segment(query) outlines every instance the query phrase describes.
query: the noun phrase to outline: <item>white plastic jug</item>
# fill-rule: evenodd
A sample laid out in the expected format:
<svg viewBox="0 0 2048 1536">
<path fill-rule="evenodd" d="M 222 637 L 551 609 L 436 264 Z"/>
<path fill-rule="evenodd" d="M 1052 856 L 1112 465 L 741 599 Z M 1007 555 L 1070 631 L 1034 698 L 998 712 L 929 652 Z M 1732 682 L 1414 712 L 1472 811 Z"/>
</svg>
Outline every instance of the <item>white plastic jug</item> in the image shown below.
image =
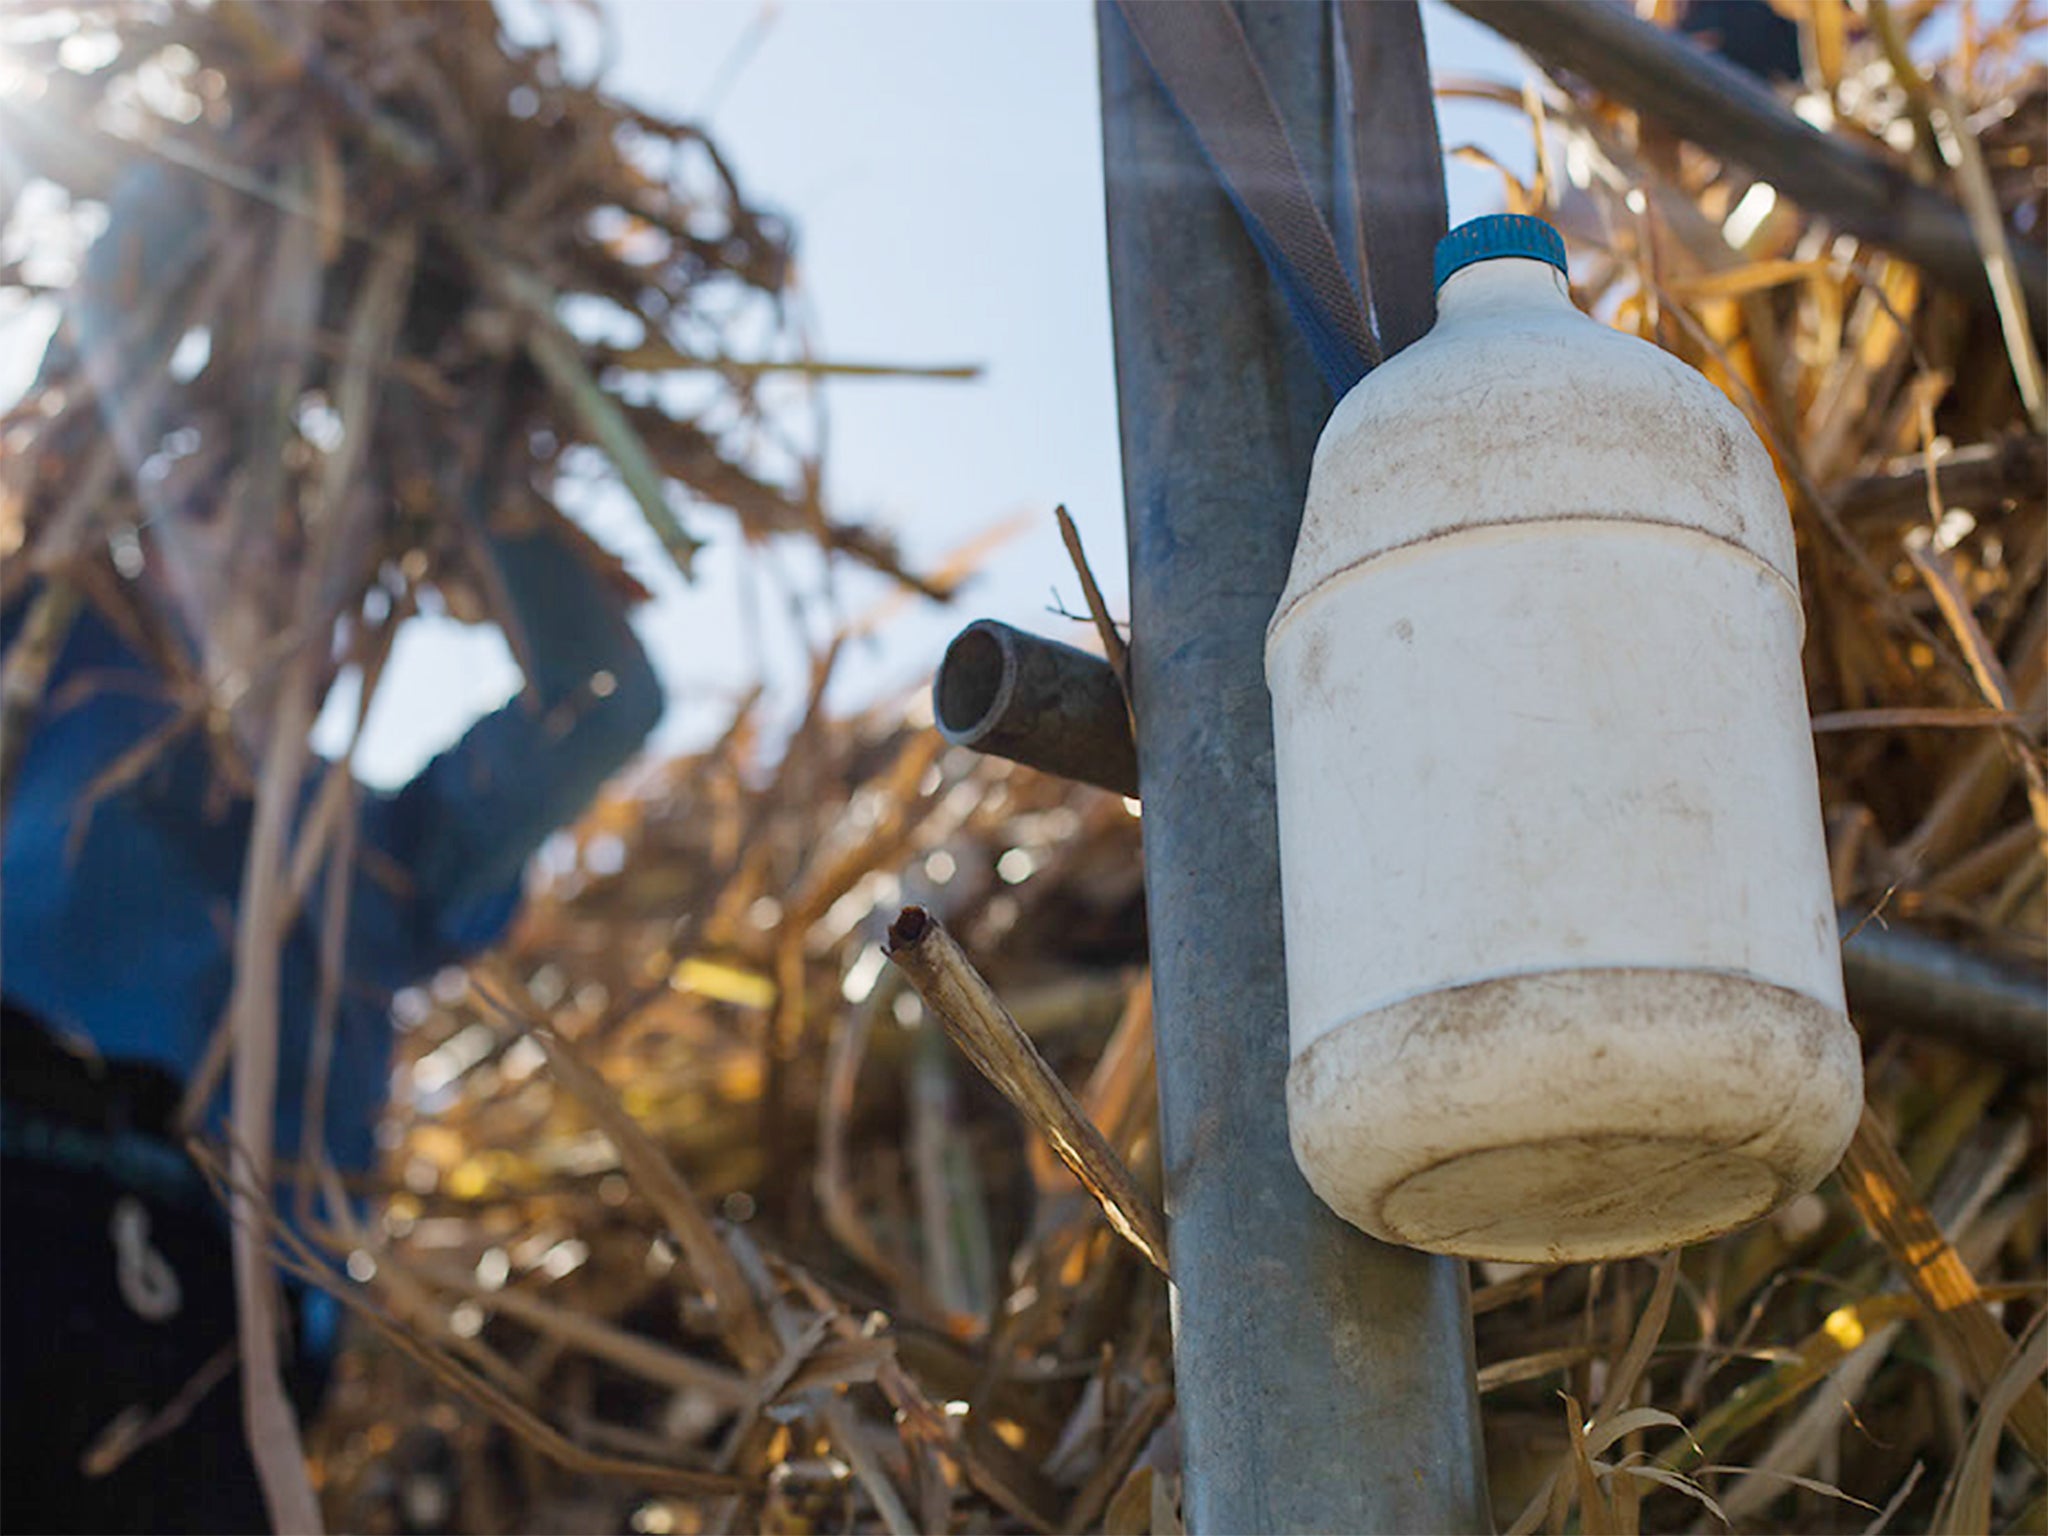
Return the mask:
<svg viewBox="0 0 2048 1536">
<path fill-rule="evenodd" d="M 1292 1049 L 1288 1094 L 1294 1156 L 1314 1190 L 1340 1215 L 1375 1236 L 1435 1252 L 1511 1260 L 1582 1260 L 1648 1253 L 1732 1230 L 1818 1183 L 1844 1152 L 1862 1104 L 1859 1042 L 1847 1018 L 1799 655 L 1803 624 L 1789 516 L 1768 455 L 1737 409 L 1675 357 L 1579 315 L 1568 298 L 1562 240 L 1541 220 L 1496 215 L 1455 229 L 1438 248 L 1439 320 L 1427 336 L 1367 377 L 1338 406 L 1319 442 L 1291 578 L 1269 628 Z"/>
</svg>

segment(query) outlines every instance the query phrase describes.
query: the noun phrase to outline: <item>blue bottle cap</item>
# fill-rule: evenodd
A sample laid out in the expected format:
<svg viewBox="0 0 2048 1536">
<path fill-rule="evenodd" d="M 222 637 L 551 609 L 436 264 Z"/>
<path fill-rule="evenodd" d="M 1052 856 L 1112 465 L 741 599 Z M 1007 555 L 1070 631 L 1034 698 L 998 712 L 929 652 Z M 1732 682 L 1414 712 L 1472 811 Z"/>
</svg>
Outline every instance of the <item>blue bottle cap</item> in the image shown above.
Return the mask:
<svg viewBox="0 0 2048 1536">
<path fill-rule="evenodd" d="M 1496 214 L 1470 220 L 1449 231 L 1436 245 L 1434 255 L 1434 281 L 1438 288 L 1454 273 L 1480 261 L 1503 258 L 1533 259 L 1548 262 L 1561 273 L 1567 272 L 1565 244 L 1556 229 L 1543 220 L 1524 215 Z"/>
</svg>

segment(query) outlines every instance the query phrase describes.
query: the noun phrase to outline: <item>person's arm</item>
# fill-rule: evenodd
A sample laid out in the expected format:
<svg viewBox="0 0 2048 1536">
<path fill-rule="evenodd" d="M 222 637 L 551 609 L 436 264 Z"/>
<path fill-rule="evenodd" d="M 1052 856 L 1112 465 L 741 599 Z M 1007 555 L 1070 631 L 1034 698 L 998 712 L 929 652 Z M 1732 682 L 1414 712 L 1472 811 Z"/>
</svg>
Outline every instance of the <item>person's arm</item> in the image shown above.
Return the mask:
<svg viewBox="0 0 2048 1536">
<path fill-rule="evenodd" d="M 525 862 L 552 831 L 579 815 L 605 780 L 637 750 L 662 713 L 661 687 L 611 588 L 587 560 L 553 536 L 493 539 L 493 549 L 531 660 L 527 691 L 473 726 L 455 746 L 431 761 L 400 794 L 396 820 L 410 830 L 411 866 L 421 917 L 432 924 L 440 941 L 456 951 L 493 938 L 515 904 Z"/>
</svg>

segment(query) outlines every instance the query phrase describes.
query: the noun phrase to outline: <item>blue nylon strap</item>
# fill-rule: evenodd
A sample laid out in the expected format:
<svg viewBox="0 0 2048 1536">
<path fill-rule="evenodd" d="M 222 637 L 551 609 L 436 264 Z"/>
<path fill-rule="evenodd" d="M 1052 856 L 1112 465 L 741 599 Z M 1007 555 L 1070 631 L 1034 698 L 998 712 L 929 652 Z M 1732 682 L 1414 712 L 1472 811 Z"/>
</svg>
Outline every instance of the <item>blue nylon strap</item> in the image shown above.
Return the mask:
<svg viewBox="0 0 2048 1536">
<path fill-rule="evenodd" d="M 1360 293 L 1346 271 L 1335 236 L 1313 192 L 1234 8 L 1224 0 L 1118 0 L 1118 7 L 1144 55 L 1190 129 L 1242 219 L 1333 391 L 1340 397 L 1381 359 Z"/>
<path fill-rule="evenodd" d="M 1341 53 L 1341 112 L 1345 120 L 1339 166 L 1350 196 L 1338 199 L 1348 238 L 1341 247 L 1286 133 L 1284 122 L 1233 6 L 1224 0 L 1116 0 L 1132 34 L 1223 185 L 1334 392 L 1340 397 L 1383 357 L 1418 339 L 1435 319 L 1430 256 L 1447 223 L 1440 144 L 1418 7 L 1413 0 L 1332 0 L 1333 32 Z"/>
<path fill-rule="evenodd" d="M 1435 321 L 1434 250 L 1447 228 L 1447 201 L 1432 82 L 1418 5 L 1412 0 L 1334 0 L 1341 37 L 1341 109 L 1348 122 L 1349 171 L 1359 223 L 1360 267 L 1380 345 L 1389 357 L 1421 337 Z"/>
</svg>

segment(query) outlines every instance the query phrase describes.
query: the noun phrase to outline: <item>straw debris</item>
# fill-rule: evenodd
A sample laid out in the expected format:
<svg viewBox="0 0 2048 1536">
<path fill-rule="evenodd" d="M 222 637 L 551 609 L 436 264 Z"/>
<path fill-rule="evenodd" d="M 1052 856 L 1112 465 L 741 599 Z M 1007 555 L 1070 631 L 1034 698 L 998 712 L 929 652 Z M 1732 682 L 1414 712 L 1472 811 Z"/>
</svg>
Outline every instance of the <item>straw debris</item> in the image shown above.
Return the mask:
<svg viewBox="0 0 2048 1536">
<path fill-rule="evenodd" d="M 940 745 L 916 703 L 828 713 L 837 646 L 817 651 L 809 709 L 783 745 L 753 697 L 714 746 L 621 783 L 549 851 L 516 931 L 495 954 L 399 999 L 398 1092 L 368 1228 L 335 1217 L 320 1252 L 243 1203 L 293 1269 L 343 1294 L 360 1324 L 307 1450 L 328 1521 L 359 1531 L 1178 1531 L 1168 1292 L 1159 1271 L 1160 1177 L 1136 805 Z M 482 6 L 272 8 L 220 0 L 208 8 L 73 5 L 119 44 L 110 64 L 74 72 L 29 6 L 6 24 L 82 131 L 54 137 L 4 94 L 0 127 L 38 173 L 88 198 L 139 157 L 190 183 L 212 255 L 136 312 L 157 363 L 110 379 L 65 350 L 0 426 L 5 582 L 45 581 L 32 636 L 6 658 L 6 740 L 25 728 L 67 603 L 101 603 L 152 645 L 232 784 L 276 784 L 254 742 L 303 720 L 345 662 L 374 678 L 399 620 L 426 602 L 472 618 L 496 611 L 477 515 L 556 520 L 572 447 L 595 449 L 679 565 L 727 508 L 748 540 L 793 534 L 926 589 L 878 535 L 827 515 L 814 458 L 788 450 L 743 313 L 773 318 L 789 272 L 788 230 L 750 206 L 708 140 L 565 79 L 557 49 L 508 43 Z M 1839 906 L 2036 970 L 2048 961 L 2048 528 L 2036 348 L 2018 305 L 1983 306 L 1579 82 L 1444 82 L 1527 118 L 1545 146 L 1535 187 L 1502 173 L 1505 199 L 1566 231 L 1581 304 L 1695 364 L 1747 412 L 1777 460 L 1799 537 L 1807 671 Z M 1474 1312 L 1493 1498 L 1503 1529 L 2038 1530 L 2048 1094 L 2038 1078 L 1937 1025 L 1902 1032 L 1867 1020 L 1871 1109 L 1843 1175 L 1746 1231 L 1659 1261 L 1474 1271 Z M 1940 187 L 2019 244 L 1982 251 L 1994 296 L 2048 234 L 2048 81 L 2033 7 L 1790 0 L 1807 62 L 1802 115 Z M 211 500 L 236 525 L 215 543 L 226 593 L 193 651 L 122 575 L 120 550 Z M 1007 1051 L 1002 1096 L 946 1038 L 956 1006 L 889 967 L 891 919 L 910 904 L 928 911 Z M 265 864 L 267 888 L 301 899 L 348 819 L 340 807 Z M 154 67 L 177 107 L 140 125 L 108 104 Z M 179 381 L 165 360 L 198 327 L 226 366 Z M 562 318 L 570 294 L 627 317 L 600 342 Z M 1056 1123 L 1086 1187 L 1038 1139 Z M 171 432 L 197 444 L 143 473 Z M 325 447 L 314 395 L 343 425 Z M 215 1161 L 226 1189 L 261 1171 Z M 269 381 L 259 410 L 230 379 Z M 238 1075 L 263 1032 L 243 1021 Z"/>
</svg>

